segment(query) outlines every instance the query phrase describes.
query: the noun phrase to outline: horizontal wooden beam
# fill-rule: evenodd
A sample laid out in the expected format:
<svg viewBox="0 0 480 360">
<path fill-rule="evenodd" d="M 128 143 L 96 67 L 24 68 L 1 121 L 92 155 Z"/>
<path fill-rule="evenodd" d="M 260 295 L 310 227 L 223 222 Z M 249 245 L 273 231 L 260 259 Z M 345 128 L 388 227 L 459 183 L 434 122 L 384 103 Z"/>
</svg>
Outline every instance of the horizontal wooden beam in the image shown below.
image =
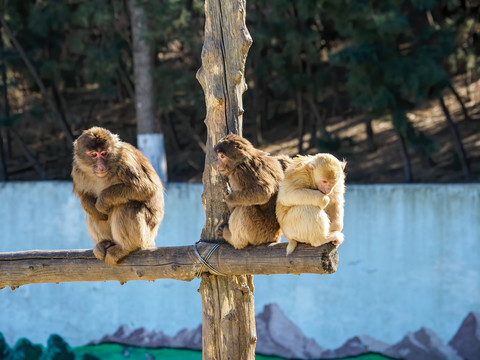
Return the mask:
<svg viewBox="0 0 480 360">
<path fill-rule="evenodd" d="M 220 244 L 201 242 L 190 246 L 152 248 L 134 252 L 121 261 L 117 266 L 109 266 L 94 257 L 92 250 L 55 250 L 45 251 L 41 250 L 4 253 L 0 253 L 0 289 L 9 286 L 12 290 L 25 284 L 115 280 L 124 283 L 131 280 L 142 280 L 173 279 L 187 281 L 208 273 L 218 273 L 224 275 L 238 275 L 299 274 L 303 273 L 330 274 L 336 272 L 338 261 L 338 254 L 335 247 L 329 243 L 317 248 L 299 243 L 293 254 L 286 256 L 286 242 L 272 246 L 264 245 L 238 250 L 227 244 Z M 204 259 L 209 258 L 205 263 L 200 258 Z"/>
</svg>

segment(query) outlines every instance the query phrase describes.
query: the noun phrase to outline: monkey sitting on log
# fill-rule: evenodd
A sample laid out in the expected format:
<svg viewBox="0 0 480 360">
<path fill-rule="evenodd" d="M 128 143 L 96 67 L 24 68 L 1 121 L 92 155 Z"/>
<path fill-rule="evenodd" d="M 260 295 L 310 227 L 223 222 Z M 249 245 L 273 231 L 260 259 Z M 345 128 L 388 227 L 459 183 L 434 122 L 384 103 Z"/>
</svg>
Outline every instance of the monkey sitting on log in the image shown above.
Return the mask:
<svg viewBox="0 0 480 360">
<path fill-rule="evenodd" d="M 297 156 L 286 170 L 284 179 L 280 185 L 276 209 L 277 218 L 288 244 L 287 249 L 287 256 L 293 252 L 298 242 L 306 243 L 316 247 L 331 242 L 338 247 L 345 239 L 341 232 L 343 228 L 345 181 L 344 169 L 347 162 L 340 161 L 330 154 L 321 153 L 313 156 Z"/>
<path fill-rule="evenodd" d="M 88 231 L 96 245 L 93 251 L 97 259 L 103 260 L 109 265 L 116 265 L 118 261 L 133 251 L 154 246 L 157 233 L 164 214 L 164 190 L 162 182 L 150 163 L 139 150 L 127 143 L 120 141 L 118 136 L 103 128 L 93 127 L 82 133 L 74 143 L 73 169 L 71 174 L 73 179 L 73 191 L 80 199 L 82 208 L 86 211 L 86 220 Z"/>
<path fill-rule="evenodd" d="M 225 201 L 231 213 L 228 222 L 217 227 L 217 235 L 222 237 L 229 243 L 237 249 L 242 249 L 249 245 L 258 245 L 264 243 L 275 243 L 280 241 L 281 235 L 280 227 L 275 214 L 275 207 L 279 183 L 283 179 L 286 166 L 291 160 L 287 157 L 273 157 L 262 151 L 257 149 L 246 139 L 234 134 L 229 134 L 220 140 L 214 148 L 217 155 L 217 169 L 220 174 L 228 178 L 228 182 L 232 190 Z"/>
</svg>

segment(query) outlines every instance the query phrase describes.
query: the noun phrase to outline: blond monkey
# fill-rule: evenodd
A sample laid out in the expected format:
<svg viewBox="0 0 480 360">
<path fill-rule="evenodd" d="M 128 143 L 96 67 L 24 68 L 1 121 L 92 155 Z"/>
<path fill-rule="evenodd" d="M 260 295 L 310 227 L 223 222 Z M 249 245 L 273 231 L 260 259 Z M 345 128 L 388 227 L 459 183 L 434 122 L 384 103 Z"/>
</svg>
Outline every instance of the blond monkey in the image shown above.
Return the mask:
<svg viewBox="0 0 480 360">
<path fill-rule="evenodd" d="M 343 228 L 345 179 L 344 169 L 347 162 L 340 161 L 330 154 L 321 153 L 313 156 L 297 156 L 286 170 L 284 179 L 280 184 L 276 208 L 276 215 L 284 235 L 288 242 L 287 255 L 291 254 L 297 246 L 297 242 L 307 243 L 313 246 L 318 246 L 331 242 L 336 246 L 340 245 L 345 238 L 341 232 Z"/>
</svg>

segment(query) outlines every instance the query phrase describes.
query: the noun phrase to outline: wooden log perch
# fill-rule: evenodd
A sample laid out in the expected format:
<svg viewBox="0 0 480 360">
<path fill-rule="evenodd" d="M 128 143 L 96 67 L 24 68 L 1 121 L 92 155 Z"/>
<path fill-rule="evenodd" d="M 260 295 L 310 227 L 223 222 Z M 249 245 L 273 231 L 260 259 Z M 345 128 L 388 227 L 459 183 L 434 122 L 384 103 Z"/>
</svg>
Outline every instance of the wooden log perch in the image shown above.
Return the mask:
<svg viewBox="0 0 480 360">
<path fill-rule="evenodd" d="M 214 246 L 218 247 L 207 260 L 208 264 L 222 275 L 291 274 L 311 273 L 318 274 L 330 274 L 336 272 L 338 261 L 338 254 L 334 245 L 328 244 L 318 247 L 313 247 L 300 243 L 292 255 L 286 256 L 286 243 L 273 246 L 264 245 L 238 250 L 227 244 L 217 244 L 201 242 L 196 245 L 197 253 L 194 246 L 165 247 L 142 250 L 132 253 L 116 266 L 109 266 L 94 257 L 92 250 L 41 250 L 0 253 L 0 289 L 8 286 L 13 290 L 22 285 L 38 283 L 52 283 L 86 281 L 101 281 L 114 280 L 123 283 L 132 280 L 143 280 L 172 279 L 190 281 L 203 274 L 211 272 L 208 267 L 202 264 L 199 255 L 204 259 Z"/>
</svg>

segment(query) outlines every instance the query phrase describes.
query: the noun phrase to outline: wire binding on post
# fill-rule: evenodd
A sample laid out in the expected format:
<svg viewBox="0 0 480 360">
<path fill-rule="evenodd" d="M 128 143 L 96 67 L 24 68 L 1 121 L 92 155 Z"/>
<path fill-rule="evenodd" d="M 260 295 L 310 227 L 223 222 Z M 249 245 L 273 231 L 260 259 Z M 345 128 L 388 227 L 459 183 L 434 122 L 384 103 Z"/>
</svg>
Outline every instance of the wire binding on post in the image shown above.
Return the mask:
<svg viewBox="0 0 480 360">
<path fill-rule="evenodd" d="M 208 261 L 212 254 L 216 251 L 219 246 L 219 244 L 218 243 L 213 245 L 213 246 L 208 252 L 205 257 L 206 258 L 202 258 L 197 248 L 197 244 L 202 241 L 199 241 L 193 245 L 194 251 L 197 256 L 201 262 L 203 264 L 202 265 L 199 271 L 196 276 L 198 279 L 204 271 L 206 266 L 209 269 L 212 274 L 222 276 L 227 276 L 217 270 L 211 265 L 208 262 Z"/>
</svg>

